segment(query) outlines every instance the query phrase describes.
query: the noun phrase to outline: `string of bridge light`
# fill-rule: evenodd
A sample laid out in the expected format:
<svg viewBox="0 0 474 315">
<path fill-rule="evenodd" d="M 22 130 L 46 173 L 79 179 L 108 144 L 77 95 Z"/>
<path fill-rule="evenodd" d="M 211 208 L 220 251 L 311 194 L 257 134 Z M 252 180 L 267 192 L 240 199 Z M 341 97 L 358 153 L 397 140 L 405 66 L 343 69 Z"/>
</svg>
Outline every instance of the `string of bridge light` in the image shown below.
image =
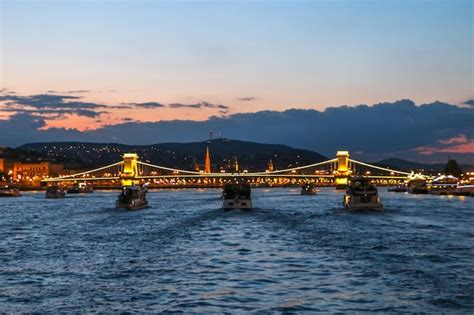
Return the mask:
<svg viewBox="0 0 474 315">
<path fill-rule="evenodd" d="M 281 170 L 274 171 L 262 172 L 252 173 L 252 175 L 274 174 L 275 174 L 287 172 L 291 172 L 303 169 L 319 166 L 335 162 L 337 161 L 337 157 L 333 159 L 329 160 L 312 164 L 298 167 L 285 169 Z"/>
</svg>

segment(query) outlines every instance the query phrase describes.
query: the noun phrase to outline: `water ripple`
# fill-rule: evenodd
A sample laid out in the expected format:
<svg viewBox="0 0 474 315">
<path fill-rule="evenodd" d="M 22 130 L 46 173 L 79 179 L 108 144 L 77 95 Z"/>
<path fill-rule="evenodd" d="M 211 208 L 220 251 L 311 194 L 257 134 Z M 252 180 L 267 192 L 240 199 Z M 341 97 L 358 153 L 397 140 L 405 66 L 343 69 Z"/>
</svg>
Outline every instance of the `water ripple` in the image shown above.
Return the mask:
<svg viewBox="0 0 474 315">
<path fill-rule="evenodd" d="M 150 208 L 132 212 L 114 209 L 115 192 L 98 191 L 93 194 L 56 200 L 46 200 L 41 193 L 30 192 L 17 199 L 0 199 L 2 212 L 0 223 L 0 313 L 43 312 L 132 313 L 179 312 L 190 313 L 276 312 L 287 313 L 314 312 L 349 313 L 381 312 L 402 313 L 472 313 L 474 309 L 474 198 L 449 198 L 389 193 L 382 189 L 382 198 L 387 210 L 383 213 L 348 213 L 341 209 L 342 193 L 324 187 L 318 196 L 300 196 L 296 189 L 254 189 L 254 211 L 224 211 L 220 209 L 220 191 L 215 189 L 151 191 L 149 195 Z"/>
</svg>

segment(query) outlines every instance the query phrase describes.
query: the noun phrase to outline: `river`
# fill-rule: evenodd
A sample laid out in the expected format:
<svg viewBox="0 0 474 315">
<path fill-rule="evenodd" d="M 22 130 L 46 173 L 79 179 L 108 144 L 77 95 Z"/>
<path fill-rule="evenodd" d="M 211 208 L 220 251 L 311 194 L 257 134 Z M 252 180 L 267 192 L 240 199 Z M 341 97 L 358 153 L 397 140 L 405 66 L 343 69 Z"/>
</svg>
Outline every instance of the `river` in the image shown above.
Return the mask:
<svg viewBox="0 0 474 315">
<path fill-rule="evenodd" d="M 253 189 L 253 211 L 221 210 L 220 189 L 150 190 L 148 197 L 151 207 L 136 211 L 116 210 L 114 204 L 118 192 L 98 191 L 57 200 L 45 199 L 44 192 L 25 192 L 21 198 L 0 198 L 0 312 L 78 312 L 82 313 L 111 312 L 253 312 L 366 312 L 373 311 L 437 313 L 472 313 L 474 309 L 474 198 L 421 195 L 388 192 L 383 188 L 379 189 L 386 210 L 382 213 L 348 213 L 342 209 L 342 193 L 331 188 L 322 188 L 317 196 L 300 196 L 298 189 L 285 188 Z"/>
</svg>

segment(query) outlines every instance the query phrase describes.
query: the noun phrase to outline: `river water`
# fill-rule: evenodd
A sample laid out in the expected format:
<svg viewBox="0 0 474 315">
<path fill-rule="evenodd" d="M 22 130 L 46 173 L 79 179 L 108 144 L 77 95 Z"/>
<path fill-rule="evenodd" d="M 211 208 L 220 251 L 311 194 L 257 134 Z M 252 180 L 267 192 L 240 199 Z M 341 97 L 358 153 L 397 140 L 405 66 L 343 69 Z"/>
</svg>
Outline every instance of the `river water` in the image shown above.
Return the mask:
<svg viewBox="0 0 474 315">
<path fill-rule="evenodd" d="M 89 312 L 233 312 L 364 312 L 373 311 L 437 313 L 474 313 L 474 198 L 399 194 L 380 189 L 385 209 L 384 213 L 348 213 L 341 209 L 342 193 L 325 187 L 315 196 L 300 196 L 298 188 L 253 189 L 255 210 L 221 210 L 220 189 L 159 190 L 148 192 L 151 208 L 135 211 L 118 210 L 113 207 L 118 192 L 97 191 L 93 194 L 78 195 L 60 200 L 46 200 L 42 192 L 26 192 L 22 198 L 0 198 L 0 312 Z"/>
</svg>

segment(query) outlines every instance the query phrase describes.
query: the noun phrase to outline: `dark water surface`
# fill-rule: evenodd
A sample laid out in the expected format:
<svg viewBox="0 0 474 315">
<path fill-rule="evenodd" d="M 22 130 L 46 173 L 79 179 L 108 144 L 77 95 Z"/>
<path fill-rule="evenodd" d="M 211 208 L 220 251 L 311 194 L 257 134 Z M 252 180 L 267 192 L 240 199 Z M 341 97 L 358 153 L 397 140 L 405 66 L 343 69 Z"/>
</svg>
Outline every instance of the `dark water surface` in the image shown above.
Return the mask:
<svg viewBox="0 0 474 315">
<path fill-rule="evenodd" d="M 474 198 L 431 196 L 390 193 L 382 189 L 381 196 L 386 208 L 384 213 L 347 213 L 341 209 L 342 193 L 327 188 L 315 196 L 300 196 L 298 189 L 254 189 L 254 211 L 221 211 L 220 190 L 163 190 L 149 192 L 150 208 L 133 212 L 113 209 L 117 192 L 96 192 L 90 195 L 79 195 L 61 200 L 46 200 L 43 193 L 25 193 L 22 198 L 0 198 L 0 312 L 157 312 L 161 311 L 206 312 L 287 311 L 358 312 L 375 311 L 441 313 L 472 313 L 474 309 Z"/>
</svg>

